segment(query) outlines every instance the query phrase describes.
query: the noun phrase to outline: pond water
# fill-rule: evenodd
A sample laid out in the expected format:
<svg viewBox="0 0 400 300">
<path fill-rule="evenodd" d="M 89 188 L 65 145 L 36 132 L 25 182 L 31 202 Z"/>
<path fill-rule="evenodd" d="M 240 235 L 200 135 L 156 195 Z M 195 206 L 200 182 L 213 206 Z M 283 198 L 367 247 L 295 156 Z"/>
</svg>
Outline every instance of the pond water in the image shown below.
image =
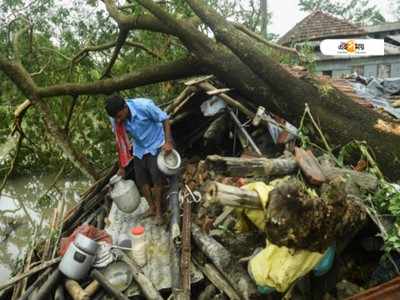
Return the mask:
<svg viewBox="0 0 400 300">
<path fill-rule="evenodd" d="M 46 174 L 48 175 L 26 177 L 10 180 L 7 184 L 0 197 L 0 283 L 5 281 L 12 276 L 16 263 L 24 258 L 25 251 L 27 250 L 34 232 L 34 228 L 25 212 L 20 205 L 22 201 L 30 218 L 37 225 L 42 224 L 40 232 L 41 236 L 46 237 L 49 233 L 48 227 L 53 215 L 54 210 L 64 198 L 66 207 L 65 211 L 79 201 L 79 195 L 89 187 L 89 182 L 85 180 L 77 178 L 62 178 L 53 186 L 57 174 Z M 50 191 L 44 196 L 50 187 L 52 187 Z"/>
</svg>

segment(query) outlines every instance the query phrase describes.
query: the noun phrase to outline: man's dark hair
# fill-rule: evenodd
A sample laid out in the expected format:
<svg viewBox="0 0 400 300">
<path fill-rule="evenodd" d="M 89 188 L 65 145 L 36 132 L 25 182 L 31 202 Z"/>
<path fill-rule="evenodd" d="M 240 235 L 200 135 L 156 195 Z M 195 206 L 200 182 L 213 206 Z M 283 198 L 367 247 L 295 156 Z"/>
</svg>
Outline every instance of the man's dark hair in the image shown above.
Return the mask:
<svg viewBox="0 0 400 300">
<path fill-rule="evenodd" d="M 105 108 L 109 116 L 114 118 L 120 110 L 121 111 L 126 105 L 126 103 L 124 99 L 119 95 L 112 95 L 107 99 L 105 104 Z"/>
</svg>

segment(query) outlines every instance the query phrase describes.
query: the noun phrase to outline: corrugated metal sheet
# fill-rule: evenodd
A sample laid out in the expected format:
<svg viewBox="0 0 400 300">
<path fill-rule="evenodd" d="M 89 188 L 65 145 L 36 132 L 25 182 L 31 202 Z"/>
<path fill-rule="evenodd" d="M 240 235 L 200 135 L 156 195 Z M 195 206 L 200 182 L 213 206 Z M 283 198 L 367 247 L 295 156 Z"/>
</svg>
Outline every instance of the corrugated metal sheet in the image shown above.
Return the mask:
<svg viewBox="0 0 400 300">
<path fill-rule="evenodd" d="M 147 264 L 142 268 L 144 273 L 153 283 L 158 290 L 168 289 L 171 288 L 170 261 L 169 241 L 170 241 L 167 225 L 159 226 L 155 224 L 154 218 L 148 218 L 142 219 L 141 215 L 147 210 L 148 206 L 146 201 L 143 197 L 139 206 L 132 214 L 128 214 L 121 211 L 113 204 L 109 215 L 110 225 L 106 227 L 107 232 L 113 237 L 113 242 L 115 243 L 119 241 L 122 234 L 127 234 L 130 228 L 136 226 L 144 226 L 147 245 Z M 192 264 L 192 282 L 199 282 L 203 277 L 202 273 L 200 272 Z M 136 283 L 134 281 L 125 293 L 130 297 L 139 293 L 139 289 Z"/>
<path fill-rule="evenodd" d="M 398 277 L 388 282 L 377 286 L 368 290 L 364 292 L 353 296 L 347 299 L 348 300 L 396 300 L 400 299 L 400 277 Z"/>
</svg>

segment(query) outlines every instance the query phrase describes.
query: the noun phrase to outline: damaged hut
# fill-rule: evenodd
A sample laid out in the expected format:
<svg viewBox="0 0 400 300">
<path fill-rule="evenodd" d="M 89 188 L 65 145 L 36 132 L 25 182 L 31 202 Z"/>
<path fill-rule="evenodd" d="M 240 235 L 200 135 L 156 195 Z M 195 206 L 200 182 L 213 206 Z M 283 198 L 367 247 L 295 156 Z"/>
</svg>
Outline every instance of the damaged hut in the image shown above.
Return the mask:
<svg viewBox="0 0 400 300">
<path fill-rule="evenodd" d="M 399 264 L 397 248 L 385 251 L 392 263 L 383 262 L 383 239 L 396 221 L 381 218 L 370 204 L 383 185 L 390 189 L 398 187 L 384 181 L 365 145 L 361 143 L 351 156 L 339 159 L 339 150 L 330 148 L 307 106 L 303 117 L 304 127 L 297 128 L 282 118 L 269 112 L 267 108 L 256 106 L 210 75 L 185 81 L 182 93 L 164 109 L 170 114 L 177 147 L 182 158 L 182 166 L 179 173 L 168 177 L 168 190 L 164 197 L 168 213 L 164 215 L 164 223 L 160 227 L 150 218 L 142 218 L 148 203 L 141 197 L 133 212 L 126 213 L 110 198 L 110 190 L 117 167 L 113 167 L 82 196 L 81 202 L 67 213 L 60 229 L 62 239 L 44 247 L 37 246 L 26 258 L 24 269 L 15 277 L 0 286 L 3 299 L 128 299 L 138 297 L 149 299 L 254 299 L 342 299 L 394 278 Z M 59 264 L 69 250 L 74 244 L 77 248 L 72 261 L 81 263 L 88 257 L 92 257 L 92 262 L 83 277 L 66 276 Z M 97 244 L 95 251 L 90 252 L 79 243 L 82 235 Z M 325 148 L 310 143 L 306 133 L 306 122 L 310 133 L 318 136 Z M 386 287 L 376 289 L 399 293 L 398 277 Z M 131 249 L 143 242 L 145 259 Z M 363 293 L 353 299 L 363 299 Z M 292 72 L 303 72 L 300 68 Z M 385 279 L 378 273 L 385 273 Z"/>
</svg>

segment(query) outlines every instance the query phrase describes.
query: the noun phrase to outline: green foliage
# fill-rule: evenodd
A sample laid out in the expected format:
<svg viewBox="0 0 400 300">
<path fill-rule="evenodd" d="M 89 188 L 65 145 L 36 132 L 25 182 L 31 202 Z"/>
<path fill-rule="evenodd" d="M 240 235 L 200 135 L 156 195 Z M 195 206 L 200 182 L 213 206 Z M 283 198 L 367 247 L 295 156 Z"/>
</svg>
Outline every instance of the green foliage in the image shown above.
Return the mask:
<svg viewBox="0 0 400 300">
<path fill-rule="evenodd" d="M 320 10 L 322 11 L 347 20 L 357 24 L 360 23 L 364 25 L 373 25 L 385 22 L 385 19 L 379 10 L 376 5 L 371 4 L 369 0 L 348 0 L 343 3 L 343 1 L 321 0 L 299 0 L 299 6 L 302 11 L 311 12 L 316 10 Z"/>
<path fill-rule="evenodd" d="M 400 220 L 400 192 L 391 184 L 383 180 L 379 184 L 378 190 L 370 197 L 378 215 L 385 216 L 386 219 L 391 220 L 391 226 L 390 226 L 386 237 L 384 237 L 385 241 L 385 250 L 389 252 L 390 251 L 395 249 L 400 250 L 400 236 L 399 232 Z"/>
<path fill-rule="evenodd" d="M 98 80 L 106 67 L 114 49 L 112 48 L 90 53 L 75 64 L 72 59 L 85 47 L 99 45 L 115 41 L 118 35 L 117 24 L 112 20 L 99 0 L 84 0 L 62 1 L 45 0 L 39 1 L 17 0 L 5 0 L 0 2 L 0 53 L 12 60 L 19 57 L 23 66 L 31 73 L 36 84 L 41 87 L 64 83 L 86 83 Z M 113 134 L 103 106 L 106 95 L 99 96 L 78 96 L 69 125 L 68 135 L 75 149 L 84 155 L 100 170 L 109 166 L 116 156 Z M 48 135 L 42 116 L 38 109 L 32 106 L 25 115 L 22 122 L 22 128 L 27 138 L 23 141 L 15 174 L 23 174 L 37 172 L 43 173 L 57 170 L 67 159 Z M 153 32 L 136 30 L 129 33 L 128 40 L 138 42 L 158 55 L 161 59 L 155 57 L 139 48 L 126 46 L 123 47 L 112 70 L 112 76 L 117 76 L 136 71 L 143 67 L 171 61 L 187 55 L 187 51 L 175 37 Z M 25 100 L 25 96 L 6 78 L 4 74 L 0 72 L 0 146 L 6 141 L 10 133 L 14 120 L 13 114 L 16 108 Z M 223 0 L 208 0 L 226 17 L 234 21 L 242 23 L 260 32 L 261 21 L 259 3 L 251 1 Z M 124 96 L 130 98 L 141 96 L 150 97 L 160 104 L 168 102 L 180 92 L 181 87 L 173 83 L 163 83 L 120 92 Z M 72 96 L 66 96 L 46 99 L 53 117 L 61 128 L 65 127 L 73 100 Z M 172 0 L 162 6 L 177 18 L 193 17 L 193 12 L 184 0 Z M 123 9 L 123 13 L 135 16 L 140 15 L 145 11 L 140 5 L 133 3 L 128 7 Z M 18 43 L 19 53 L 15 53 L 12 42 L 17 33 L 28 24 L 32 29 L 22 33 Z M 7 172 L 13 153 L 7 162 L 0 165 L 0 178 Z M 42 198 L 39 204 L 45 206 L 49 205 L 50 200 Z M 269 38 L 275 38 L 272 33 Z"/>
<path fill-rule="evenodd" d="M 315 51 L 313 46 L 306 42 L 301 45 L 298 50 L 299 53 L 301 58 L 300 65 L 302 65 L 307 68 L 310 73 L 315 73 L 316 69 L 316 60 Z"/>
</svg>

